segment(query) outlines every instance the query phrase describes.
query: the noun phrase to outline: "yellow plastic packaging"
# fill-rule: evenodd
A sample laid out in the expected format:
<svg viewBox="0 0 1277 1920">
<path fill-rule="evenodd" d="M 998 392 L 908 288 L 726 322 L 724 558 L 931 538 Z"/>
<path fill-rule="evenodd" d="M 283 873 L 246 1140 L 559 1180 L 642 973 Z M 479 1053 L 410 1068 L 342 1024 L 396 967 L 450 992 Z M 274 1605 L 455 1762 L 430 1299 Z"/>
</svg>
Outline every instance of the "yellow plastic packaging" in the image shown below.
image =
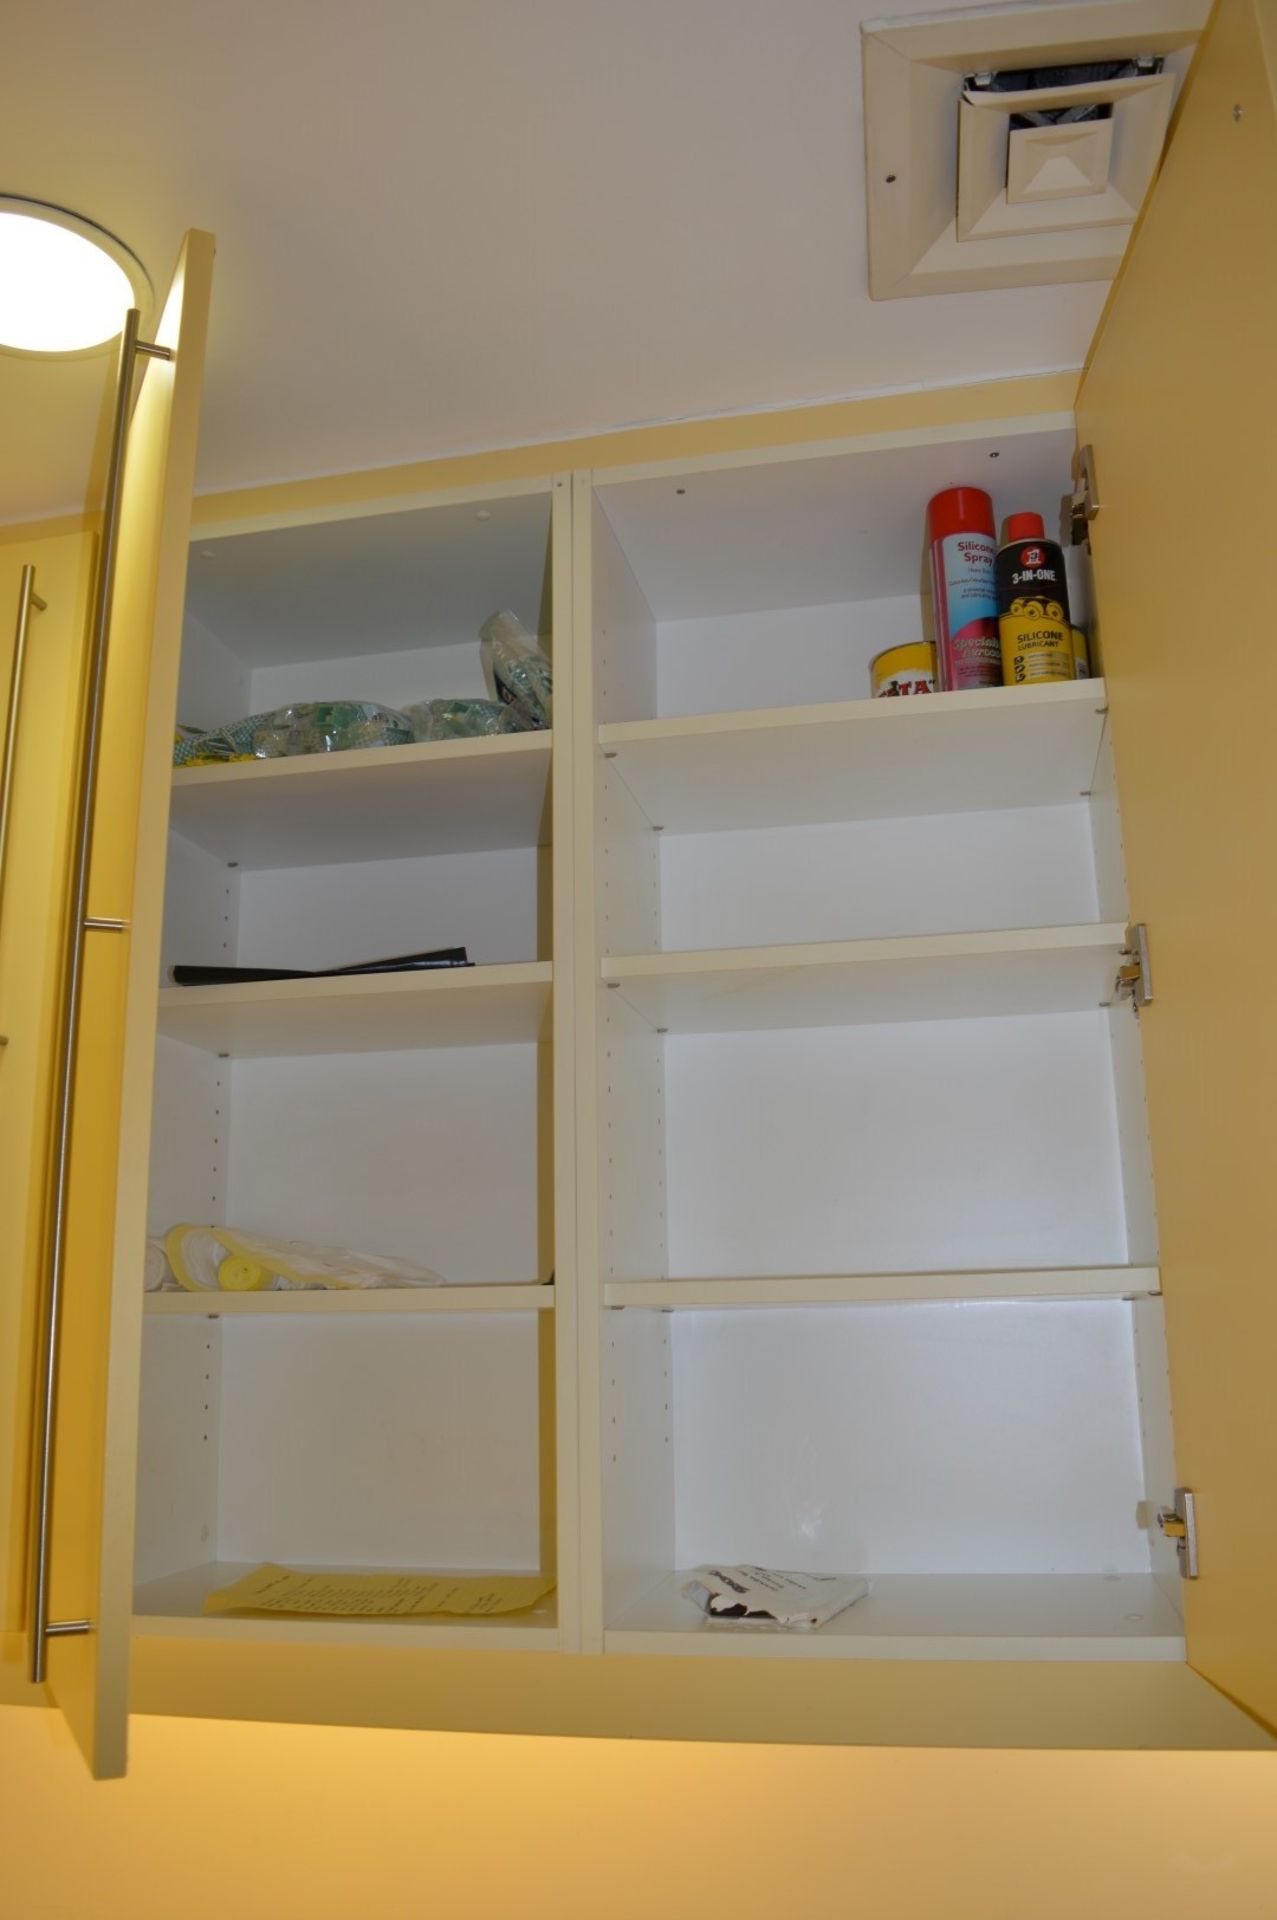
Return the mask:
<svg viewBox="0 0 1277 1920">
<path fill-rule="evenodd" d="M 265 1290 L 362 1289 L 393 1287 L 436 1287 L 448 1284 L 442 1275 L 394 1258 L 240 1232 L 229 1228 L 179 1223 L 164 1236 L 163 1249 L 175 1280 L 184 1290 L 241 1292 Z"/>
</svg>

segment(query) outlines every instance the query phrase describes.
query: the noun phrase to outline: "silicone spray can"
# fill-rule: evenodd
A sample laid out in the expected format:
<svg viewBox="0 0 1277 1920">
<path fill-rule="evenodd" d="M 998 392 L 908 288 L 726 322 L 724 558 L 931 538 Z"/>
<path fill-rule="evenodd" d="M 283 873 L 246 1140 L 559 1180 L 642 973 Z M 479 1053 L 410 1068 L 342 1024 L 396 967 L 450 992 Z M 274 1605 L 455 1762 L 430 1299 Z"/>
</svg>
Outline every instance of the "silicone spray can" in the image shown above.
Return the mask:
<svg viewBox="0 0 1277 1920">
<path fill-rule="evenodd" d="M 1035 513 L 1010 514 L 1005 525 L 1006 541 L 997 554 L 996 574 L 1003 675 L 1007 684 L 1037 684 L 1075 679 L 1077 673 L 1063 554 L 1059 545 L 1046 539 L 1043 518 Z"/>
<path fill-rule="evenodd" d="M 945 691 L 1002 685 L 995 579 L 996 542 L 993 506 L 989 495 L 978 488 L 957 486 L 936 495 L 929 504 L 928 519 L 933 584 L 937 669 L 940 688 Z"/>
</svg>

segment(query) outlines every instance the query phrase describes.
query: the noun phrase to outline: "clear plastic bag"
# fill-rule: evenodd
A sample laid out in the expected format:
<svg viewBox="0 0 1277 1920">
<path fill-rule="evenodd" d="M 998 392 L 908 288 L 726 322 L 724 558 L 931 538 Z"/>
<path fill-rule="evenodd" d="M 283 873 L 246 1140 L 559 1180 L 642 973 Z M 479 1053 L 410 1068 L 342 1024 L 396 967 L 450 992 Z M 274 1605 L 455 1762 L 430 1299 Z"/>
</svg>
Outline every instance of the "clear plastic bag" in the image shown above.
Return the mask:
<svg viewBox="0 0 1277 1920">
<path fill-rule="evenodd" d="M 491 615 L 480 628 L 480 653 L 485 677 L 493 698 L 511 706 L 529 728 L 544 729 L 552 725 L 552 666 L 513 612 L 506 610 Z"/>
<path fill-rule="evenodd" d="M 495 700 L 465 699 L 436 699 L 408 706 L 403 711 L 413 724 L 417 741 L 423 742 L 491 736 L 527 730 L 527 723 L 517 709 Z"/>
<path fill-rule="evenodd" d="M 414 738 L 413 722 L 402 712 L 371 702 L 330 702 L 326 703 L 300 703 L 270 712 L 255 714 L 206 732 L 180 726 L 175 736 L 173 762 L 175 766 L 207 765 L 254 758 L 271 758 L 411 743 Z"/>
<path fill-rule="evenodd" d="M 254 727 L 263 716 L 250 716 L 227 726 L 206 731 L 187 726 L 179 726 L 175 732 L 173 759 L 174 767 L 218 764 L 252 758 L 252 736 Z"/>
<path fill-rule="evenodd" d="M 405 713 L 370 702 L 343 701 L 319 703 L 297 703 L 258 718 L 252 729 L 252 751 L 255 757 L 268 758 L 344 751 L 411 743 L 415 736 L 412 722 Z"/>
<path fill-rule="evenodd" d="M 398 1259 L 274 1237 L 222 1227 L 181 1224 L 170 1229 L 161 1242 L 148 1242 L 147 1290 L 224 1291 L 275 1291 L 401 1287 L 437 1287 L 448 1283 L 436 1272 Z M 155 1269 L 151 1249 L 161 1251 L 161 1266 Z"/>
</svg>

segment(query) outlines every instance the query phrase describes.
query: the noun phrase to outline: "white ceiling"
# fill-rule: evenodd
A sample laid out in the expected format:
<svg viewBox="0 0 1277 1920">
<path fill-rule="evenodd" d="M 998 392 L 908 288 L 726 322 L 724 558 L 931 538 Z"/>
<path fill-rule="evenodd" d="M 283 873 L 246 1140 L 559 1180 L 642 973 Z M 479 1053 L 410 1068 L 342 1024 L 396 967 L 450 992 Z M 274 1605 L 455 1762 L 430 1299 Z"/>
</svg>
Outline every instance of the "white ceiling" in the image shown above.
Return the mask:
<svg viewBox="0 0 1277 1920">
<path fill-rule="evenodd" d="M 205 226 L 220 238 L 198 484 L 206 490 L 661 420 L 1080 364 L 1106 290 L 1099 282 L 872 304 L 867 300 L 858 28 L 862 18 L 914 12 L 917 0 L 363 0 L 210 0 L 198 8 L 173 0 L 45 0 L 9 11 L 4 31 L 8 83 L 0 126 L 0 190 L 53 200 L 90 216 L 125 238 L 164 285 L 184 227 Z M 0 520 L 38 516 L 79 502 L 106 361 L 39 363 L 0 355 Z"/>
</svg>

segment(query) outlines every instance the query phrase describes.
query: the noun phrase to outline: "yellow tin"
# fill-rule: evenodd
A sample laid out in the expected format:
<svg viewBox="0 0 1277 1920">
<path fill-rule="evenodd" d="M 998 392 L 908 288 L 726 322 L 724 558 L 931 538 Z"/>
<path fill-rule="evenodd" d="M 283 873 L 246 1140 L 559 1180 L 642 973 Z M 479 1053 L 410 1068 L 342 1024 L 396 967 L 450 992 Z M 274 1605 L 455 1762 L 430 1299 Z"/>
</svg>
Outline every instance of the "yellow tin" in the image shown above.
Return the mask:
<svg viewBox="0 0 1277 1920">
<path fill-rule="evenodd" d="M 1087 636 L 1084 631 L 1074 625 L 1071 629 L 1072 649 L 1075 668 L 1075 678 L 1084 679 L 1091 677 Z"/>
<path fill-rule="evenodd" d="M 935 693 L 937 689 L 935 647 L 926 641 L 897 645 L 878 654 L 870 664 L 872 693 L 874 698 L 891 697 Z"/>
</svg>

